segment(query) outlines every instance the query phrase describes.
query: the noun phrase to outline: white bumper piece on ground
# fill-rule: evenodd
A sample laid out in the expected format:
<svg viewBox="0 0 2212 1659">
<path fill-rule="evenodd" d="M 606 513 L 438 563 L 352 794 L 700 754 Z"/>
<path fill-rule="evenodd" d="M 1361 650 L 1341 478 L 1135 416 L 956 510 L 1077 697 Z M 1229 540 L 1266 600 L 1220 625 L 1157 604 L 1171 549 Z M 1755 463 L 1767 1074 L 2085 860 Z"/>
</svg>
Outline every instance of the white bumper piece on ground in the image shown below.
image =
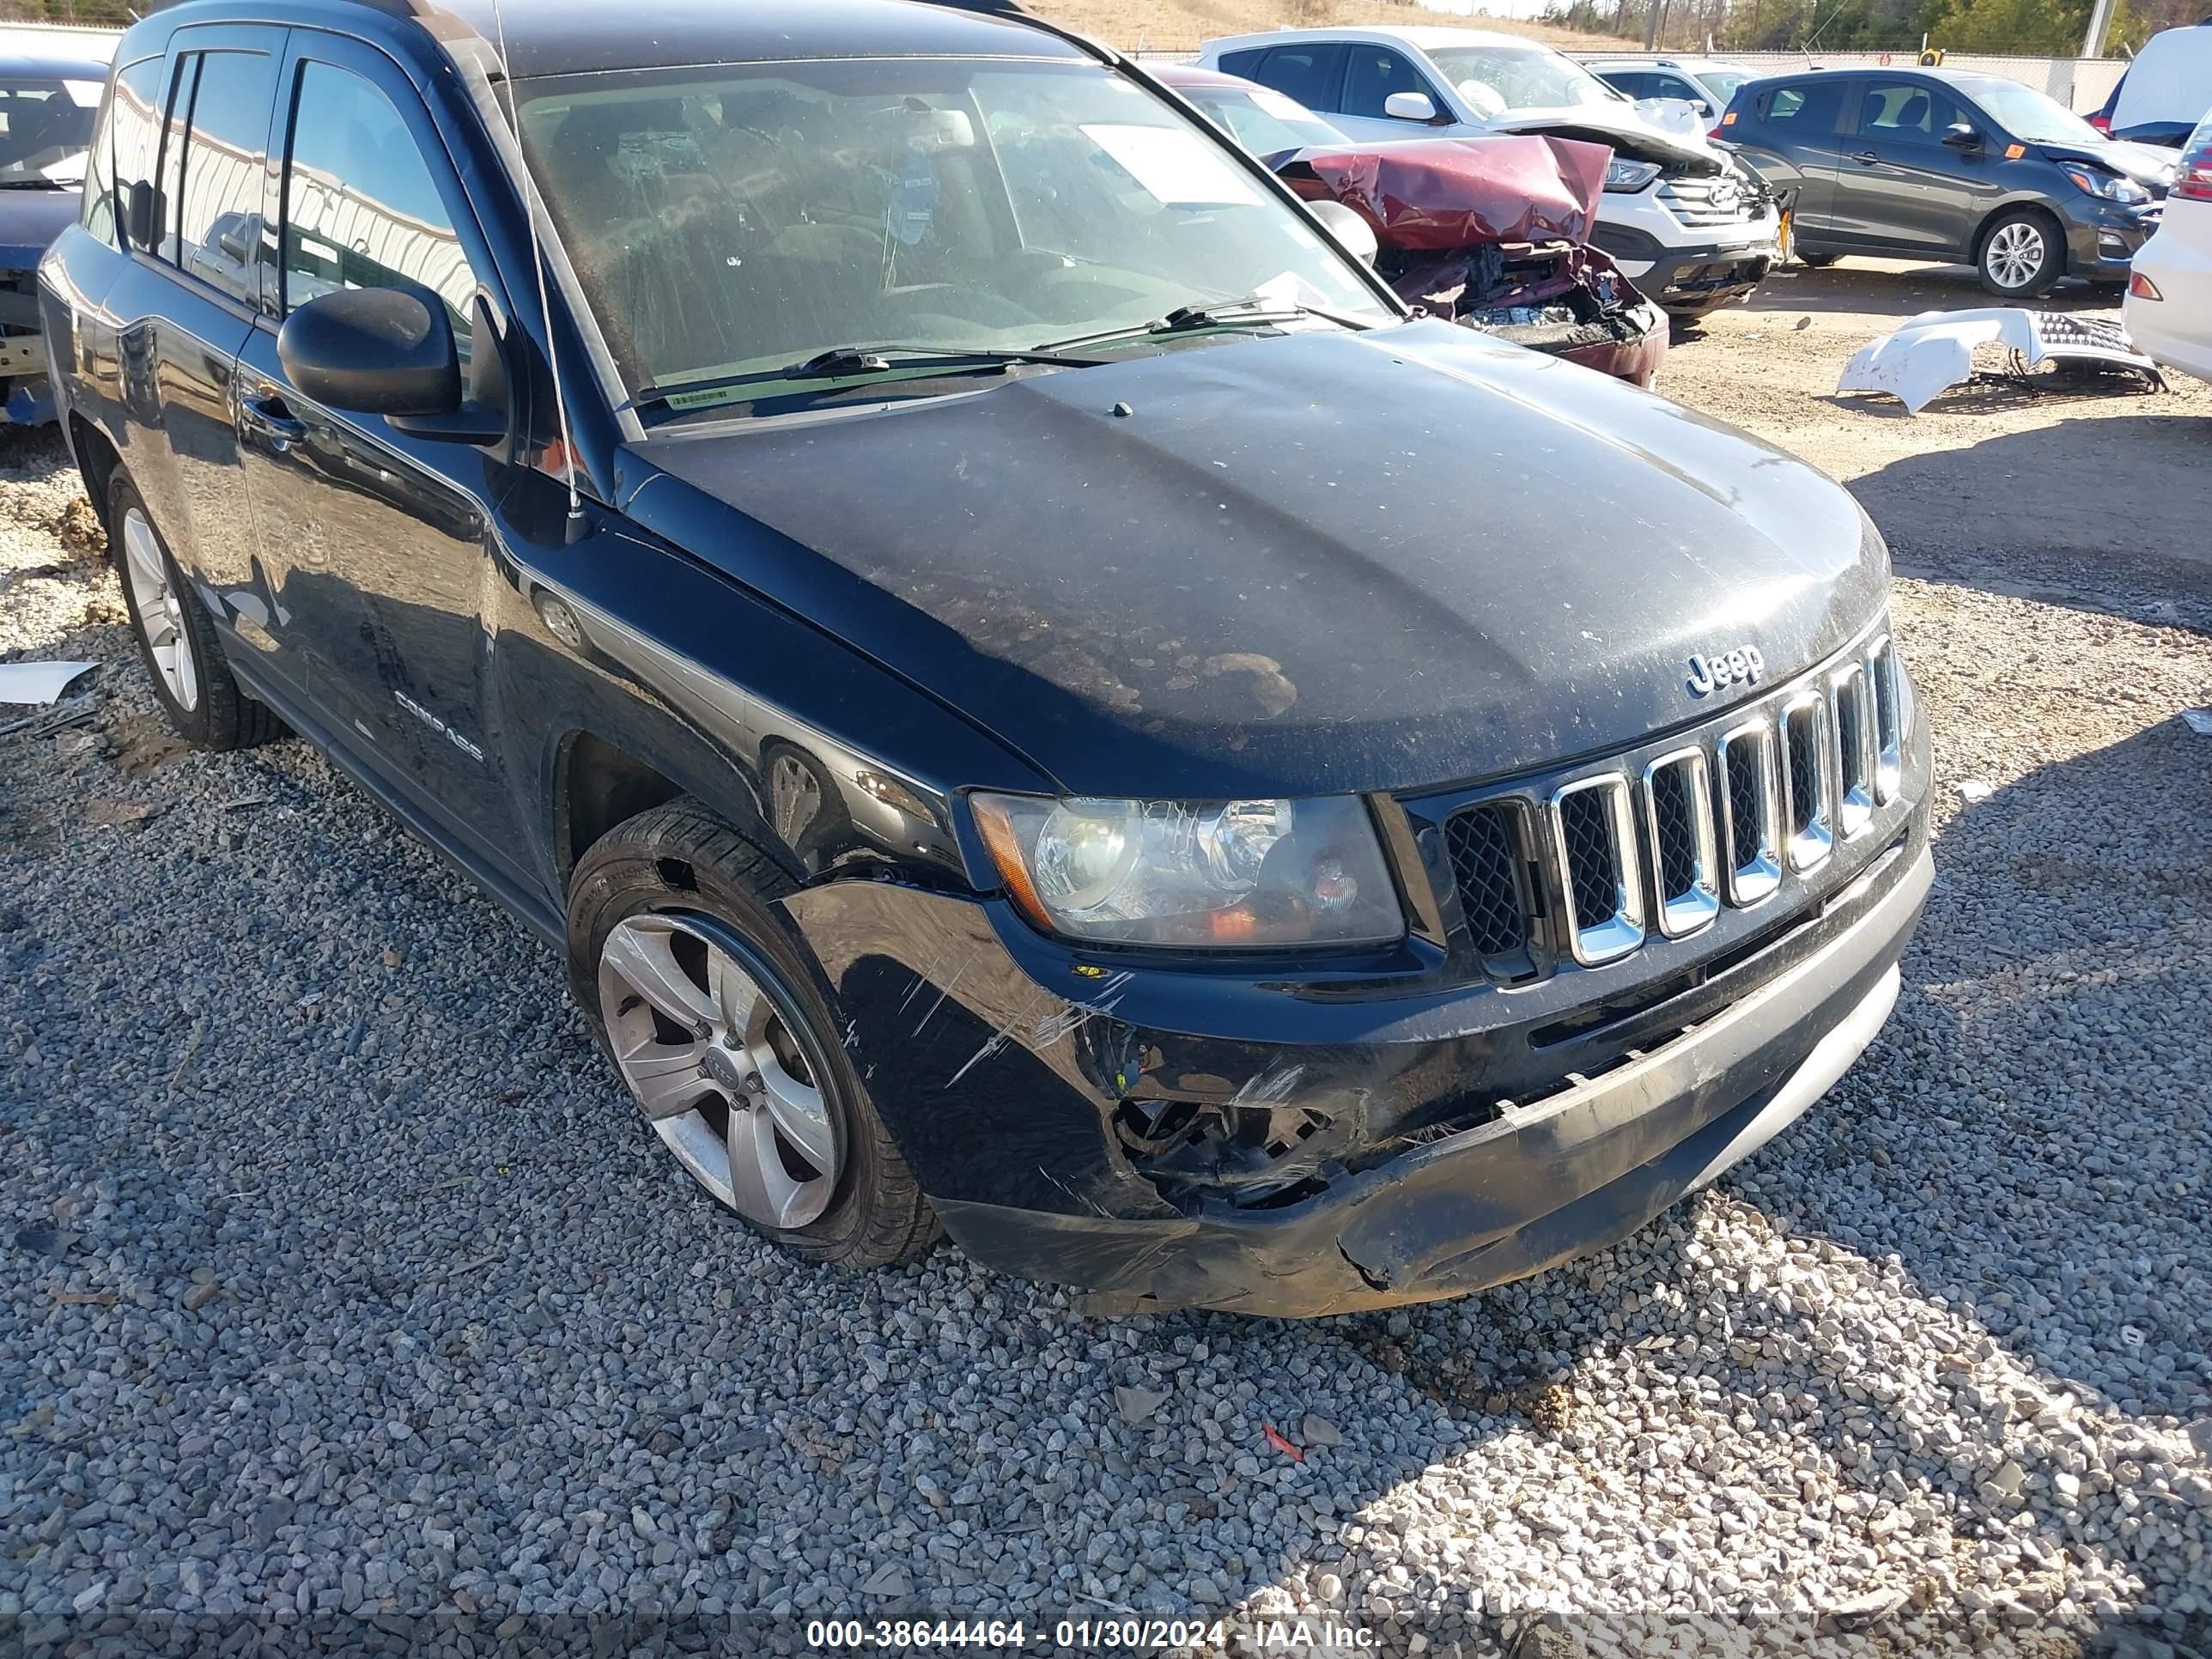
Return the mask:
<svg viewBox="0 0 2212 1659">
<path fill-rule="evenodd" d="M 1853 356 L 1838 379 L 1838 392 L 1881 392 L 1898 398 L 1915 415 L 1942 392 L 1972 377 L 1976 348 L 1997 344 L 2010 349 L 2014 370 L 2022 374 L 2051 363 L 2088 364 L 2132 371 L 2162 389 L 2163 380 L 2152 360 L 2136 350 L 2121 325 L 2106 320 L 2011 307 L 1922 313 Z"/>
</svg>

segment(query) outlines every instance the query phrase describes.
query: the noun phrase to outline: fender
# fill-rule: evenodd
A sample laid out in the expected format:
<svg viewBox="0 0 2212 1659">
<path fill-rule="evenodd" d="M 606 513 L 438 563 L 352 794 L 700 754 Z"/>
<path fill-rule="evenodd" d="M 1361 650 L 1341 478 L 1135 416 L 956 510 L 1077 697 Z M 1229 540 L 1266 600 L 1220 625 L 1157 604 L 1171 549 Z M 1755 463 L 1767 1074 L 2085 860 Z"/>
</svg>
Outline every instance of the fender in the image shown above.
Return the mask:
<svg viewBox="0 0 2212 1659">
<path fill-rule="evenodd" d="M 671 546 L 629 530 L 605 527 L 574 544 L 531 542 L 507 566 L 484 624 L 493 638 L 489 729 L 499 744 L 518 822 L 532 827 L 529 858 L 554 896 L 564 890 L 571 856 L 559 796 L 562 775 L 580 736 L 590 734 L 732 816 L 798 880 L 812 883 L 837 874 L 890 872 L 927 886 L 991 890 L 994 878 L 974 878 L 960 848 L 953 796 L 967 785 L 1051 793 L 1051 781 L 936 702 L 814 626 Z M 875 739 L 865 745 L 849 736 L 863 713 Z M 638 621 L 640 593 L 653 595 L 649 621 Z"/>
</svg>

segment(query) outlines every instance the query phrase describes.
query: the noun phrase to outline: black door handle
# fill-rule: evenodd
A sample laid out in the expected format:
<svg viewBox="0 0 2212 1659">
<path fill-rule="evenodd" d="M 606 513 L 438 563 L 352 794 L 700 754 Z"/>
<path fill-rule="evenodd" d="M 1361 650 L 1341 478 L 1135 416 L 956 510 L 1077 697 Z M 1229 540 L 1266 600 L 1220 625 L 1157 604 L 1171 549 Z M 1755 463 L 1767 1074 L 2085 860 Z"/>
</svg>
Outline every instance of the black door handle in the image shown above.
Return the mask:
<svg viewBox="0 0 2212 1659">
<path fill-rule="evenodd" d="M 270 441 L 271 447 L 281 453 L 285 447 L 305 438 L 307 430 L 305 422 L 292 416 L 281 397 L 271 391 L 242 401 L 241 417 L 243 425 Z"/>
<path fill-rule="evenodd" d="M 1879 155 L 1870 150 L 1864 150 L 1850 155 L 1849 159 L 1863 166 L 1870 166 L 1876 165 L 1880 160 Z"/>
</svg>

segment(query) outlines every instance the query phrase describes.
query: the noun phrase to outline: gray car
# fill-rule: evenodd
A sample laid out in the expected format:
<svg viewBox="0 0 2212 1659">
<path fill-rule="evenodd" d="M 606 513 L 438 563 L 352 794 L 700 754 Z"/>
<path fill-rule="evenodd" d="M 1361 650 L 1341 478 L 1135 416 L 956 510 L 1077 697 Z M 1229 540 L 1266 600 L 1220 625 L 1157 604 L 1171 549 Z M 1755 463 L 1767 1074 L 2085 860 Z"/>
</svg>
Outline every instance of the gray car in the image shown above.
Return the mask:
<svg viewBox="0 0 2212 1659">
<path fill-rule="evenodd" d="M 1793 246 L 1808 264 L 1824 264 L 1845 253 L 1962 261 L 1975 264 L 1990 291 L 2011 300 L 2041 295 L 2066 275 L 2116 286 L 2126 283 L 2133 255 L 2154 231 L 2175 168 L 2172 154 L 2112 141 L 2039 91 L 2001 77 L 1942 70 L 1891 69 L 1812 71 L 1751 81 L 1738 89 L 1722 120 L 1720 136 L 1775 191 L 1794 193 Z"/>
</svg>

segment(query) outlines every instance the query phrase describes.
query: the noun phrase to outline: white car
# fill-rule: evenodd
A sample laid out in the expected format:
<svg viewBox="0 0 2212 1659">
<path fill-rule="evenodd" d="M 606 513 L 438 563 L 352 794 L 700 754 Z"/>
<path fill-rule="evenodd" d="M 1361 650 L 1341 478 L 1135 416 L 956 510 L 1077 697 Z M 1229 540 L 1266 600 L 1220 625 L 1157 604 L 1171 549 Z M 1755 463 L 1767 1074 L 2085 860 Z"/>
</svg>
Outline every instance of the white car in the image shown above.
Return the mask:
<svg viewBox="0 0 2212 1659">
<path fill-rule="evenodd" d="M 1591 72 L 1632 100 L 1678 100 L 1692 106 L 1709 127 L 1725 111 L 1737 88 L 1758 72 L 1715 58 L 1674 55 L 1625 54 L 1579 59 Z"/>
<path fill-rule="evenodd" d="M 2135 254 L 2124 308 L 2124 326 L 2138 349 L 2161 364 L 2212 382 L 2212 114 L 2208 114 L 2185 143 L 2180 171 L 2166 198 L 2160 228 Z"/>
<path fill-rule="evenodd" d="M 1583 67 L 1553 49 L 1517 36 L 1448 27 L 1360 27 L 1281 31 L 1212 40 L 1201 48 L 1199 63 L 1282 91 L 1357 139 L 1540 133 L 1606 143 L 1614 150 L 1593 240 L 1641 290 L 1676 316 L 1697 317 L 1750 294 L 1780 257 L 1778 206 L 1764 185 L 1698 131 L 1671 131 Z"/>
</svg>

